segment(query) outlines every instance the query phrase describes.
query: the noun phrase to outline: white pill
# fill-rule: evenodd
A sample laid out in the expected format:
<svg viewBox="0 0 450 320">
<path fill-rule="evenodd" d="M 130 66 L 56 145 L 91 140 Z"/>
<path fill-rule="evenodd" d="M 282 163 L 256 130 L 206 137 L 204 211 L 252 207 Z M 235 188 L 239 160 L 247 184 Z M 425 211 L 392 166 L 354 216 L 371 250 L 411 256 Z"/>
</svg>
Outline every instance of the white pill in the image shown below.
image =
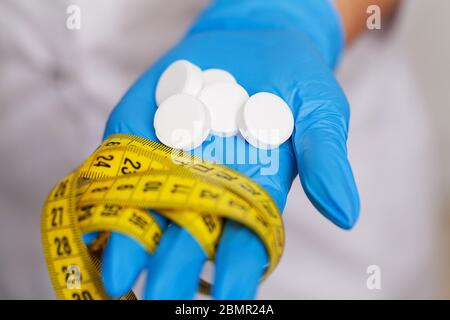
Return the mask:
<svg viewBox="0 0 450 320">
<path fill-rule="evenodd" d="M 168 67 L 162 74 L 157 84 L 155 96 L 158 107 L 163 101 L 172 95 L 179 93 L 185 93 L 196 97 L 203 86 L 203 78 L 201 69 L 197 66 L 186 60 L 178 60 L 169 65 Z"/>
<path fill-rule="evenodd" d="M 208 70 L 204 70 L 202 74 L 203 78 L 203 86 L 207 86 L 214 83 L 222 82 L 231 83 L 235 83 L 237 82 L 233 75 L 230 73 L 224 70 L 220 69 L 206 69 Z"/>
<path fill-rule="evenodd" d="M 249 97 L 245 89 L 236 83 L 227 83 L 221 82 L 219 83 L 214 83 L 202 89 L 198 97 L 205 105 L 209 111 L 211 118 L 211 133 L 220 136 L 231 136 L 238 133 L 238 116 L 243 106 Z"/>
<path fill-rule="evenodd" d="M 209 133 L 211 123 L 209 114 L 204 104 L 195 97 L 187 94 L 176 94 L 163 101 L 157 110 L 154 117 L 154 124 L 156 136 L 164 144 L 171 147 L 187 151 L 200 146 L 207 137 Z"/>
<path fill-rule="evenodd" d="M 242 135 L 250 144 L 258 148 L 265 149 L 272 149 L 277 147 L 287 140 L 291 136 L 294 126 L 294 121 L 292 113 L 289 107 L 283 99 L 273 94 L 265 92 L 261 92 L 251 96 L 243 108 L 239 120 L 239 128 Z"/>
</svg>

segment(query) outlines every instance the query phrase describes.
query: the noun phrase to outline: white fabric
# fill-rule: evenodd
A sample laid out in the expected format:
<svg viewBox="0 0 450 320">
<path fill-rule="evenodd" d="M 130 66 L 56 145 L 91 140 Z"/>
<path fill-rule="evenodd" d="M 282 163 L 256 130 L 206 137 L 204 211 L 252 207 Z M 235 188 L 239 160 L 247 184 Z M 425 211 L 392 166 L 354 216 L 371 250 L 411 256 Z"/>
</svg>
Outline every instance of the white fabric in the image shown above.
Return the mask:
<svg viewBox="0 0 450 320">
<path fill-rule="evenodd" d="M 40 246 L 40 213 L 42 202 L 53 183 L 81 162 L 99 143 L 107 116 L 120 97 L 136 77 L 179 38 L 207 0 L 99 1 L 5 0 L 0 3 L 0 162 L 0 298 L 54 298 Z M 340 230 L 320 216 L 307 200 L 297 179 L 292 188 L 285 213 L 287 245 L 281 264 L 270 279 L 260 289 L 260 298 L 429 298 L 437 296 L 438 273 L 434 268 L 440 263 L 436 256 L 438 220 L 434 149 L 428 118 L 414 74 L 401 41 L 402 35 L 406 32 L 408 7 L 417 5 L 418 1 L 409 1 L 389 35 L 370 35 L 348 51 L 341 65 L 338 77 L 347 93 L 352 109 L 349 151 L 361 195 L 361 217 L 355 229 L 350 232 Z M 76 2 L 81 8 L 81 30 L 70 31 L 65 26 L 66 6 Z M 381 268 L 382 290 L 368 290 L 366 286 L 366 267 L 374 264 Z"/>
</svg>

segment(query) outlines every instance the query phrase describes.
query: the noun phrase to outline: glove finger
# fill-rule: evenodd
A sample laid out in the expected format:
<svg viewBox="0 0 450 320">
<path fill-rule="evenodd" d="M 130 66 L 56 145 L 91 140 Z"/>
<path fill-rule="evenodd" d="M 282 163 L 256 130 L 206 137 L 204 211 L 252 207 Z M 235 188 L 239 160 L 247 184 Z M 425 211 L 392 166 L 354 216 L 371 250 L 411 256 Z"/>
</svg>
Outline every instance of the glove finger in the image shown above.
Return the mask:
<svg viewBox="0 0 450 320">
<path fill-rule="evenodd" d="M 323 72 L 318 80 L 314 82 L 313 86 L 306 80 L 300 83 L 298 93 L 302 101 L 295 122 L 295 128 L 292 139 L 294 144 L 297 161 L 297 165 L 303 187 L 308 197 L 315 207 L 326 217 L 337 225 L 345 229 L 349 229 L 355 224 L 359 214 L 359 197 L 352 170 L 347 157 L 347 145 L 346 147 L 349 113 L 349 106 L 344 94 L 334 78 L 331 72 Z M 310 80 L 315 78 L 312 72 Z"/>
<path fill-rule="evenodd" d="M 110 237 L 103 256 L 102 275 L 104 285 L 107 293 L 112 297 L 120 297 L 130 290 L 140 273 L 147 263 L 149 258 L 149 255 L 143 246 L 134 239 L 120 233 L 112 233 Z M 150 211 L 152 215 L 163 230 L 166 226 L 166 220 L 154 211 Z"/>
<path fill-rule="evenodd" d="M 257 289 L 267 263 L 267 254 L 263 244 L 256 234 L 247 228 L 233 221 L 227 221 L 221 239 L 216 256 L 215 263 L 215 270 L 213 292 L 214 299 L 251 299 L 255 298 Z"/>
<path fill-rule="evenodd" d="M 145 299 L 191 299 L 195 296 L 198 286 L 200 273 L 207 258 L 202 248 L 198 243 L 187 231 L 175 224 L 171 224 L 165 232 L 156 251 L 152 257 L 149 267 L 149 271 L 144 296 Z"/>
<path fill-rule="evenodd" d="M 106 291 L 111 297 L 116 298 L 122 296 L 130 290 L 136 279 L 146 263 L 149 255 L 143 246 L 135 240 L 125 235 L 118 233 L 112 233 L 104 252 L 103 261 L 102 275 L 104 286 Z"/>
</svg>

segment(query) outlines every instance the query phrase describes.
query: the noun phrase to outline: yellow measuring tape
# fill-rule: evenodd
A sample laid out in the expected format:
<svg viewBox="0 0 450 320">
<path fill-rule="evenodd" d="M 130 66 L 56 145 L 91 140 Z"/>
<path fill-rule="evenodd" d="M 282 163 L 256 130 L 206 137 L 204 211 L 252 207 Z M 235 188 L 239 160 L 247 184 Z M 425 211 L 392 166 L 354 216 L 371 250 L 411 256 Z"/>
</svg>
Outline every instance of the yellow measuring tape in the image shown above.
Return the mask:
<svg viewBox="0 0 450 320">
<path fill-rule="evenodd" d="M 284 246 L 284 230 L 280 214 L 274 202 L 261 186 L 247 177 L 225 166 L 216 164 L 137 136 L 120 134 L 109 136 L 82 165 L 56 184 L 45 201 L 42 218 L 42 243 L 50 277 L 58 299 L 110 299 L 103 289 L 100 274 L 102 252 L 111 231 L 123 233 L 137 240 L 151 253 L 155 249 L 163 232 L 147 209 L 153 209 L 190 232 L 202 246 L 209 258 L 213 261 L 216 246 L 221 233 L 223 219 L 230 219 L 238 222 L 254 231 L 261 239 L 266 247 L 270 263 L 265 274 L 265 278 L 271 273 L 280 260 Z M 100 236 L 89 247 L 83 243 L 82 233 L 100 231 Z M 208 283 L 201 281 L 200 290 L 206 293 L 211 289 Z M 123 299 L 135 299 L 134 293 L 130 292 Z M 75 277 L 79 280 L 79 285 L 73 285 Z"/>
</svg>

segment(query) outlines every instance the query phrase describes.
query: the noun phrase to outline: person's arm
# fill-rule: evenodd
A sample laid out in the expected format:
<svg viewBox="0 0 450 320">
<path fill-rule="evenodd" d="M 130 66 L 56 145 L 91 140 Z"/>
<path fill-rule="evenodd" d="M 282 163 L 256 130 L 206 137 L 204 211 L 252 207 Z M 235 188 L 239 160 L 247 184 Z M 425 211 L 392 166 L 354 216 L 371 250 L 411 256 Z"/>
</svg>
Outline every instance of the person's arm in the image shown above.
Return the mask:
<svg viewBox="0 0 450 320">
<path fill-rule="evenodd" d="M 375 5 L 379 6 L 381 10 L 382 18 L 387 18 L 393 13 L 399 2 L 399 0 L 334 0 L 336 6 L 341 16 L 344 27 L 346 38 L 346 45 L 350 44 L 357 36 L 365 30 L 367 30 L 366 25 L 367 17 L 368 19 L 367 8 L 371 5 Z"/>
</svg>

